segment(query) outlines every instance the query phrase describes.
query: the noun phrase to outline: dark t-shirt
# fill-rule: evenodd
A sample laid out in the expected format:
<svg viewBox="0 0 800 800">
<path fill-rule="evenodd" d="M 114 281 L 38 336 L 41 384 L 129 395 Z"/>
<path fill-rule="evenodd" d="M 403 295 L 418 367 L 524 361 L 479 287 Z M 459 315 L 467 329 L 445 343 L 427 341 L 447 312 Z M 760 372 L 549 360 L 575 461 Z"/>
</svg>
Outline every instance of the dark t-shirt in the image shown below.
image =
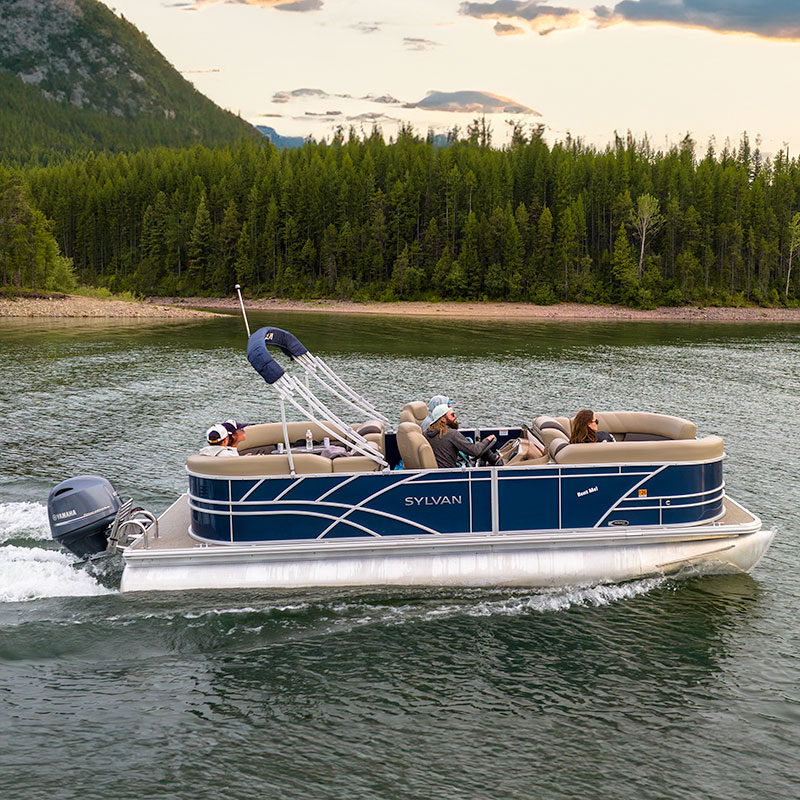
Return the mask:
<svg viewBox="0 0 800 800">
<path fill-rule="evenodd" d="M 487 442 L 472 443 L 455 429 L 449 428 L 440 436 L 438 430 L 433 430 L 429 427 L 424 434 L 432 448 L 439 468 L 453 468 L 457 466 L 458 453 L 462 452 L 471 457 L 477 457 L 481 455 L 488 449 Z"/>
</svg>

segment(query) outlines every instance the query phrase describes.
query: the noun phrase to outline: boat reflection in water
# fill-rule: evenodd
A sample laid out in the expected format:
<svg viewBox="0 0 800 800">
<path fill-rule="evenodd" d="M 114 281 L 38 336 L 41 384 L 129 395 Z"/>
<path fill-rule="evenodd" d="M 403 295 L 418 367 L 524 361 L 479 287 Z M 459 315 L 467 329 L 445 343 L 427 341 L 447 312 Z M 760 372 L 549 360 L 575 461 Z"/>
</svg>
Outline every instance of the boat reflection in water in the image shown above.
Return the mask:
<svg viewBox="0 0 800 800">
<path fill-rule="evenodd" d="M 496 427 L 462 431 L 476 440 L 495 436 L 506 458 L 500 467 L 476 461 L 453 469 L 438 469 L 431 447 L 419 428 L 428 408 L 420 400 L 406 404 L 396 426 L 285 330 L 264 326 L 249 337 L 248 360 L 280 397 L 281 421 L 248 426 L 239 457 L 225 458 L 197 454 L 187 458 L 188 490 L 157 520 L 120 502 L 113 489 L 92 478 L 62 482 L 51 494 L 49 508 L 53 536 L 82 557 L 102 549 L 123 553 L 122 591 L 228 588 L 397 585 L 554 587 L 619 582 L 650 576 L 690 572 L 706 574 L 748 572 L 760 561 L 774 534 L 762 529 L 760 520 L 725 494 L 723 475 L 724 443 L 718 435 L 697 438 L 694 424 L 681 418 L 646 412 L 597 412 L 599 427 L 615 435 L 615 443 L 569 444 L 571 419 L 540 416 L 528 428 Z M 310 389 L 310 378 L 339 400 L 362 422 L 350 425 L 339 417 Z M 274 359 L 269 348 L 276 347 L 305 372 L 305 381 L 288 374 Z M 287 405 L 303 419 L 287 422 Z"/>
</svg>

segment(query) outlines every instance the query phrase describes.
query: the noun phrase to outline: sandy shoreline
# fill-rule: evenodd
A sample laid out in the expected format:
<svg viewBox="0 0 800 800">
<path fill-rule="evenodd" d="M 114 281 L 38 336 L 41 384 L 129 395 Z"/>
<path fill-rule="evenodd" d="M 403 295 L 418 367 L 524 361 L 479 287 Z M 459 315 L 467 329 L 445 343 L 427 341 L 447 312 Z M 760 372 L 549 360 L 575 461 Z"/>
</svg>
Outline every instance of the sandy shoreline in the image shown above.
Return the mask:
<svg viewBox="0 0 800 800">
<path fill-rule="evenodd" d="M 522 303 L 462 303 L 448 302 L 432 303 L 418 302 L 361 304 L 348 301 L 321 300 L 317 301 L 298 301 L 278 299 L 245 300 L 247 310 L 308 311 L 332 313 L 469 319 L 568 320 L 693 321 L 732 322 L 766 321 L 779 322 L 800 322 L 800 308 L 766 308 L 754 307 L 738 308 L 716 307 L 661 307 L 651 310 L 639 310 L 607 305 L 586 305 L 565 303 L 548 306 L 540 306 Z M 238 311 L 240 306 L 235 298 L 150 298 L 154 302 L 184 307 L 203 308 Z"/>
<path fill-rule="evenodd" d="M 156 318 L 173 319 L 208 318 L 210 313 L 189 308 L 149 302 L 130 302 L 110 299 L 106 300 L 75 295 L 49 298 L 0 298 L 0 318 L 87 318 L 152 319 Z"/>
<path fill-rule="evenodd" d="M 521 303 L 431 303 L 419 302 L 362 304 L 346 301 L 299 301 L 276 299 L 246 300 L 246 309 L 256 311 L 287 311 L 464 319 L 545 320 L 763 322 L 781 322 L 800 323 L 800 308 L 661 307 L 653 310 L 637 310 L 616 306 L 562 304 L 539 306 Z M 46 299 L 20 298 L 14 299 L 0 298 L 0 318 L 7 317 L 166 319 L 187 319 L 208 317 L 210 312 L 197 309 L 217 309 L 221 311 L 239 311 L 239 303 L 235 298 L 148 298 L 143 302 L 129 302 L 118 300 L 106 300 L 69 295 L 62 298 Z"/>
</svg>

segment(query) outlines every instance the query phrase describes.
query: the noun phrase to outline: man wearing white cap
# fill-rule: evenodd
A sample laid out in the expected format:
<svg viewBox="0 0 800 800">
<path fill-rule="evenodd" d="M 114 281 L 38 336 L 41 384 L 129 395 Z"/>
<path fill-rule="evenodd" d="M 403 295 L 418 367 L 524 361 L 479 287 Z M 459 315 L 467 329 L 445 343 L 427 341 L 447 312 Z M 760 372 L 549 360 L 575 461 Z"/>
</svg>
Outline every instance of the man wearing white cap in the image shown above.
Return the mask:
<svg viewBox="0 0 800 800">
<path fill-rule="evenodd" d="M 476 459 L 482 458 L 492 465 L 496 465 L 500 459 L 492 449 L 496 442 L 496 437 L 491 435 L 481 442 L 476 444 L 469 441 L 457 430 L 458 425 L 455 413 L 447 404 L 440 404 L 434 408 L 431 413 L 432 421 L 424 434 L 432 448 L 439 468 L 456 468 L 459 452 Z"/>
<path fill-rule="evenodd" d="M 421 424 L 421 429 L 423 433 L 425 432 L 433 420 L 432 415 L 435 408 L 443 404 L 448 406 L 452 406 L 452 401 L 447 396 L 441 395 L 436 395 L 431 398 L 427 405 L 428 409 L 428 414 Z"/>
<path fill-rule="evenodd" d="M 199 454 L 218 457 L 229 457 L 240 456 L 236 446 L 232 446 L 233 442 L 229 432 L 224 424 L 219 424 L 210 426 L 207 432 L 207 445 L 199 450 Z"/>
</svg>

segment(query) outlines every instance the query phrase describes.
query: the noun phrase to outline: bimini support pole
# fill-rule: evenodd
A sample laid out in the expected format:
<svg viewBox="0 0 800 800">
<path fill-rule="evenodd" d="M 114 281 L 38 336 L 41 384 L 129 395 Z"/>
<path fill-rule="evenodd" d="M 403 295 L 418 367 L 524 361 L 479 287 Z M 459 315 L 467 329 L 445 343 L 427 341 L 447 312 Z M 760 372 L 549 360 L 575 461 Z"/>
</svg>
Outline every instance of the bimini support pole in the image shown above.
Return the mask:
<svg viewBox="0 0 800 800">
<path fill-rule="evenodd" d="M 387 463 L 380 450 L 359 433 L 333 413 L 311 390 L 308 381 L 309 370 L 306 370 L 305 382 L 289 375 L 277 363 L 271 354 L 267 345 L 276 346 L 294 361 L 308 354 L 307 349 L 289 332 L 273 327 L 264 327 L 252 334 L 248 341 L 247 357 L 253 367 L 271 387 L 277 390 L 283 402 L 281 406 L 284 438 L 288 441 L 288 431 L 285 420 L 285 402 L 292 404 L 302 415 L 318 425 L 334 439 L 343 441 L 345 445 L 385 467 Z M 295 398 L 295 393 L 308 404 L 308 409 L 303 408 Z M 315 419 L 314 412 L 319 413 L 324 419 Z M 321 384 L 330 390 L 322 380 Z"/>
<path fill-rule="evenodd" d="M 281 418 L 284 442 L 284 444 L 288 457 L 291 476 L 295 474 L 295 471 L 291 447 L 289 440 L 284 396 L 281 392 L 279 395 L 280 399 Z"/>
<path fill-rule="evenodd" d="M 375 417 L 386 424 L 390 424 L 388 419 L 371 404 L 356 393 L 345 383 L 319 358 L 309 352 L 294 359 L 299 364 L 306 370 L 306 385 L 308 389 L 308 375 L 311 374 L 325 389 L 355 410 L 368 416 Z M 324 372 L 332 380 L 338 384 L 351 397 L 348 398 L 324 381 L 317 370 Z"/>
<path fill-rule="evenodd" d="M 345 445 L 385 467 L 387 463 L 380 452 L 369 442 L 362 437 L 355 431 L 329 412 L 323 405 L 320 409 L 324 416 L 334 416 L 327 425 L 325 421 L 316 418 L 295 400 L 293 394 L 296 390 L 305 399 L 302 394 L 302 385 L 295 377 L 284 375 L 273 384 L 280 394 L 304 416 L 310 421 L 318 425 L 326 433 L 333 438 L 340 439 Z"/>
<path fill-rule="evenodd" d="M 245 309 L 241 292 L 241 288 L 238 282 L 235 286 L 240 304 L 241 309 L 243 316 L 247 332 L 248 338 L 250 337 L 251 333 L 249 324 Z"/>
</svg>

